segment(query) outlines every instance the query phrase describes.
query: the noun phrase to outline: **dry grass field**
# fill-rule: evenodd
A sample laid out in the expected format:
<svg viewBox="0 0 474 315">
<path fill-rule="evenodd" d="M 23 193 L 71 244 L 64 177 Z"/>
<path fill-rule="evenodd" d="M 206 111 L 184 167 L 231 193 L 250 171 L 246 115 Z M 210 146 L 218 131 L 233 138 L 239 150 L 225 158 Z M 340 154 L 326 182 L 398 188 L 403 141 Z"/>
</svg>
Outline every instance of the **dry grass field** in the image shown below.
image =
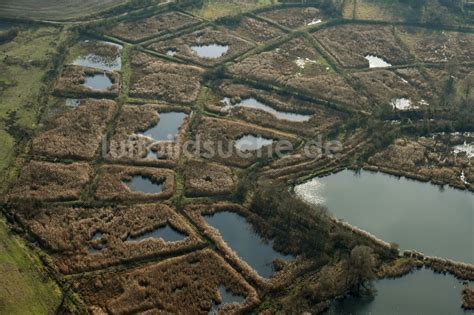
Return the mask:
<svg viewBox="0 0 474 315">
<path fill-rule="evenodd" d="M 73 0 L 64 0 L 60 1 L 56 0 L 19 0 L 4 0 L 0 2 L 0 17 L 9 17 L 33 19 L 58 20 L 63 20 L 79 18 L 97 13 L 111 8 L 115 6 L 124 4 L 128 2 L 128 0 L 85 0 L 81 1 Z"/>
</svg>

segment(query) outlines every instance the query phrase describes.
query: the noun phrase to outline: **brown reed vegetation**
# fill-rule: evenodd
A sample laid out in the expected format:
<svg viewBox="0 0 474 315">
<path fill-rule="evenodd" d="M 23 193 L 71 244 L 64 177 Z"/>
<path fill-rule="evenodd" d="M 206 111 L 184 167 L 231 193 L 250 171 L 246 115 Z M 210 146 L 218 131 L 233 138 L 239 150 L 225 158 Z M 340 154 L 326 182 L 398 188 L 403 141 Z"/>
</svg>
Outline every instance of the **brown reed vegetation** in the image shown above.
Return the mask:
<svg viewBox="0 0 474 315">
<path fill-rule="evenodd" d="M 120 22 L 120 23 L 114 26 L 109 30 L 105 30 L 106 34 L 131 42 L 139 42 L 156 36 L 165 35 L 196 24 L 200 22 L 198 18 L 176 11 L 171 11 L 143 19 Z"/>
<path fill-rule="evenodd" d="M 291 28 L 297 28 L 305 26 L 314 21 L 321 19 L 322 21 L 326 19 L 325 15 L 319 8 L 311 7 L 295 7 L 291 8 L 285 8 L 263 12 L 259 15 L 272 20 L 286 27 Z"/>
<path fill-rule="evenodd" d="M 55 93 L 67 96 L 78 96 L 82 97 L 86 96 L 103 97 L 114 97 L 118 95 L 120 90 L 120 75 L 116 72 L 107 71 L 86 67 L 71 65 L 65 66 L 57 83 L 55 89 Z M 87 76 L 93 76 L 96 75 L 106 75 L 112 83 L 112 85 L 104 90 L 93 89 L 84 85 Z"/>
<path fill-rule="evenodd" d="M 125 206 L 119 205 L 100 208 L 76 208 L 65 206 L 38 209 L 32 213 L 23 209 L 18 209 L 17 214 L 23 224 L 39 239 L 41 244 L 51 252 L 59 269 L 65 274 L 83 272 L 118 264 L 191 250 L 204 244 L 200 238 L 176 212 L 168 206 L 163 204 L 151 204 L 139 205 Z M 160 238 L 150 238 L 139 241 L 132 238 L 146 234 L 167 225 L 183 235 L 183 240 L 169 242 Z"/>
<path fill-rule="evenodd" d="M 193 159 L 187 161 L 184 167 L 184 175 L 186 195 L 194 197 L 211 196 L 231 194 L 234 188 L 237 179 L 232 170 L 228 167 L 221 165 Z"/>
<path fill-rule="evenodd" d="M 89 181 L 92 175 L 92 168 L 88 164 L 79 162 L 68 164 L 37 161 L 29 161 L 21 170 L 18 178 L 7 197 L 10 202 L 23 202 L 31 200 L 44 201 L 63 201 L 79 199 L 82 190 Z"/>
<path fill-rule="evenodd" d="M 98 200 L 110 200 L 114 201 L 125 200 L 148 200 L 165 199 L 171 197 L 175 190 L 175 174 L 173 170 L 168 169 L 145 167 L 122 166 L 112 165 L 105 165 L 100 168 L 95 195 Z M 126 184 L 136 176 L 141 176 L 149 179 L 154 183 L 163 185 L 161 192 L 155 193 L 146 193 L 138 191 L 134 191 Z"/>
<path fill-rule="evenodd" d="M 463 294 L 463 303 L 462 307 L 467 310 L 472 309 L 474 309 L 474 289 L 471 288 L 467 285 L 465 285 L 462 292 Z"/>
<path fill-rule="evenodd" d="M 183 256 L 168 259 L 160 263 L 147 265 L 119 273 L 114 272 L 98 274 L 94 277 L 79 278 L 75 280 L 74 286 L 91 308 L 103 312 L 108 312 L 116 314 L 138 313 L 199 314 L 208 314 L 214 304 L 220 302 L 219 288 L 222 284 L 228 291 L 246 297 L 242 304 L 229 304 L 221 306 L 219 314 L 242 314 L 254 307 L 259 301 L 257 293 L 248 283 L 219 256 L 210 250 L 202 250 Z"/>
<path fill-rule="evenodd" d="M 225 21 L 222 22 L 222 25 L 227 28 L 236 33 L 240 36 L 251 40 L 258 43 L 261 43 L 277 37 L 282 36 L 284 32 L 268 23 L 248 16 L 240 16 L 237 20 Z"/>
<path fill-rule="evenodd" d="M 99 100 L 87 99 L 82 101 L 81 105 L 74 110 L 64 113 L 53 120 L 38 136 L 33 139 L 32 148 L 33 153 L 39 155 L 45 155 L 57 157 L 92 159 L 99 147 L 102 137 L 105 133 L 108 121 L 111 119 L 116 107 L 116 102 L 109 100 Z"/>
<path fill-rule="evenodd" d="M 175 51 L 177 56 L 194 62 L 200 64 L 208 66 L 213 66 L 234 58 L 244 53 L 252 48 L 254 44 L 231 33 L 222 28 L 216 28 L 206 27 L 208 28 L 201 29 L 192 33 L 168 40 L 158 42 L 151 45 L 150 48 L 160 53 L 165 54 L 170 50 Z M 212 45 L 212 44 L 228 46 L 228 49 L 222 56 L 214 58 L 210 58 L 199 56 L 191 47 L 195 45 L 197 46 Z"/>
<path fill-rule="evenodd" d="M 162 99 L 172 102 L 184 103 L 188 104 L 196 100 L 201 88 L 202 75 L 204 71 L 200 68 L 193 66 L 171 63 L 160 60 L 143 53 L 135 53 L 132 57 L 131 63 L 132 69 L 130 96 L 147 99 Z"/>
</svg>

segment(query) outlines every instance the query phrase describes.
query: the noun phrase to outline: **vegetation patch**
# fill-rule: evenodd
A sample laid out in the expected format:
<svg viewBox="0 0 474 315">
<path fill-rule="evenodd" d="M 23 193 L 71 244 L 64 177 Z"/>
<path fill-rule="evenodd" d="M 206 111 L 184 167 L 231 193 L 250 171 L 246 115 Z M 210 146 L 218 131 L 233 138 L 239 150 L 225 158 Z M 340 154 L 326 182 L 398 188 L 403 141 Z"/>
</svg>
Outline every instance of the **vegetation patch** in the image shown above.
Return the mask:
<svg viewBox="0 0 474 315">
<path fill-rule="evenodd" d="M 133 55 L 131 63 L 132 69 L 130 96 L 147 99 L 163 99 L 167 101 L 189 104 L 196 100 L 200 91 L 203 71 L 201 68 L 162 61 L 143 53 L 137 53 Z"/>
<path fill-rule="evenodd" d="M 175 174 L 173 170 L 156 168 L 144 167 L 121 166 L 105 165 L 100 168 L 96 191 L 95 195 L 98 200 L 112 200 L 116 201 L 125 200 L 148 200 L 165 199 L 171 197 L 175 190 Z M 143 178 L 147 183 L 143 185 L 162 185 L 161 192 L 148 193 L 143 191 L 132 189 L 128 184 L 135 178 Z"/>
<path fill-rule="evenodd" d="M 234 58 L 246 52 L 254 46 L 251 42 L 238 37 L 226 31 L 222 28 L 214 28 L 208 27 L 189 34 L 184 35 L 180 37 L 152 44 L 150 48 L 160 53 L 165 54 L 171 51 L 177 56 L 194 62 L 202 65 L 211 66 L 221 63 Z M 207 47 L 204 55 L 194 50 L 196 47 Z M 227 49 L 221 53 L 212 51 L 220 48 L 218 46 L 226 47 Z"/>
<path fill-rule="evenodd" d="M 112 36 L 134 43 L 144 41 L 151 38 L 172 33 L 177 31 L 197 24 L 201 22 L 200 19 L 184 13 L 176 11 L 171 11 L 143 19 L 130 21 L 121 22 L 109 30 L 104 31 L 106 34 Z"/>
<path fill-rule="evenodd" d="M 463 62 L 474 62 L 474 57 L 471 51 L 474 51 L 474 34 L 470 33 L 431 30 L 409 27 L 397 28 L 397 34 L 401 39 L 405 45 L 409 47 L 419 61 L 430 63 Z"/>
<path fill-rule="evenodd" d="M 56 312 L 57 309 L 61 302 L 61 293 L 60 289 L 47 275 L 38 257 L 34 255 L 21 239 L 9 232 L 9 228 L 2 217 L 0 220 L 0 296 L 2 297 L 0 305 L 0 312 L 3 314 L 47 314 Z"/>
<path fill-rule="evenodd" d="M 232 193 L 236 182 L 236 177 L 230 168 L 222 165 L 207 162 L 199 160 L 188 160 L 184 168 L 184 174 L 186 195 L 194 197 L 208 196 L 223 195 Z"/>
<path fill-rule="evenodd" d="M 412 139 L 397 139 L 386 149 L 381 152 L 377 153 L 369 159 L 369 163 L 376 166 L 381 170 L 387 172 L 427 181 L 431 180 L 432 182 L 440 184 L 448 184 L 455 187 L 473 190 L 474 176 L 474 169 L 471 164 L 472 157 L 465 152 L 460 152 L 456 153 L 456 146 L 474 142 L 473 137 L 468 134 L 438 134 L 431 138 L 423 137 Z"/>
<path fill-rule="evenodd" d="M 298 99 L 292 96 L 280 95 L 269 91 L 253 88 L 246 85 L 233 83 L 228 81 L 223 81 L 218 87 L 220 98 L 216 99 L 213 104 L 206 104 L 209 106 L 215 105 L 210 109 L 217 109 L 221 112 L 228 112 L 232 115 L 249 122 L 269 128 L 273 128 L 294 133 L 303 136 L 308 136 L 328 130 L 335 124 L 341 121 L 343 114 L 335 110 L 331 110 L 326 107 Z M 248 107 L 230 107 L 222 101 L 224 97 L 228 98 L 230 104 L 235 105 L 246 99 L 253 99 L 276 110 L 281 113 L 308 115 L 309 119 L 306 121 L 290 121 L 284 118 L 280 118 L 269 112 L 259 109 Z"/>
<path fill-rule="evenodd" d="M 80 198 L 81 191 L 89 181 L 92 175 L 92 169 L 87 163 L 75 163 L 69 164 L 55 163 L 36 161 L 31 161 L 23 167 L 15 184 L 8 195 L 9 201 L 16 202 L 22 202 L 28 200 L 51 201 L 64 200 L 75 200 Z"/>
<path fill-rule="evenodd" d="M 197 314 L 208 314 L 212 307 L 223 300 L 218 291 L 221 285 L 228 291 L 246 298 L 242 304 L 228 304 L 222 305 L 219 311 L 220 314 L 240 314 L 254 307 L 259 301 L 256 291 L 233 269 L 219 256 L 210 250 L 203 250 L 187 255 L 168 259 L 160 263 L 147 265 L 119 273 L 115 272 L 103 273 L 93 277 L 78 278 L 73 285 L 88 304 L 91 312 L 131 313 L 146 312 L 158 312 L 178 314 L 192 313 Z"/>
<path fill-rule="evenodd" d="M 465 309 L 474 309 L 474 290 L 467 285 L 465 285 L 462 292 L 463 294 L 463 303 L 462 307 Z"/>
<path fill-rule="evenodd" d="M 291 8 L 286 8 L 268 11 L 259 14 L 264 17 L 272 20 L 286 27 L 291 28 L 297 28 L 310 25 L 318 24 L 327 19 L 324 14 L 320 9 L 313 7 L 289 7 Z"/>
<path fill-rule="evenodd" d="M 195 135 L 201 142 L 201 146 L 195 150 L 197 154 L 215 161 L 221 163 L 244 168 L 249 166 L 259 159 L 267 159 L 272 157 L 276 150 L 277 140 L 287 140 L 294 148 L 299 140 L 293 135 L 260 127 L 246 123 L 229 120 L 203 117 L 200 122 L 195 131 Z M 235 147 L 237 140 L 247 135 L 253 135 L 262 137 L 273 140 L 273 142 L 257 150 L 249 150 L 241 151 Z M 292 149 L 287 146 L 279 148 L 282 153 Z"/>
<path fill-rule="evenodd" d="M 394 107 L 397 99 L 405 99 L 411 103 L 410 109 L 426 109 L 429 104 L 434 107 L 439 104 L 439 96 L 435 94 L 430 84 L 416 68 L 405 68 L 393 71 L 385 70 L 378 70 L 354 73 L 353 75 L 366 92 L 372 104 L 381 107 Z"/>
<path fill-rule="evenodd" d="M 100 146 L 101 139 L 105 132 L 108 123 L 116 109 L 116 102 L 109 100 L 100 100 L 86 99 L 81 102 L 81 105 L 74 110 L 67 112 L 53 120 L 46 130 L 42 131 L 38 136 L 33 139 L 32 150 L 34 154 L 45 155 L 59 157 L 67 157 L 87 159 L 92 159 Z"/>
<path fill-rule="evenodd" d="M 335 57 L 344 67 L 369 68 L 369 63 L 365 56 L 372 55 L 381 58 L 394 65 L 408 64 L 414 60 L 410 53 L 400 42 L 394 34 L 393 28 L 370 25 L 362 25 L 346 24 L 324 29 L 313 34 Z"/>
<path fill-rule="evenodd" d="M 61 272 L 67 274 L 88 271 L 130 261 L 155 257 L 190 250 L 203 244 L 199 237 L 173 209 L 163 204 L 146 204 L 148 205 L 118 206 L 99 208 L 74 208 L 63 206 L 39 209 L 18 209 L 17 213 L 22 221 L 29 229 L 52 254 Z M 152 236 L 146 239 L 146 235 L 165 227 L 169 227 L 183 235 L 182 240 L 174 241 Z"/>
<path fill-rule="evenodd" d="M 152 164 L 168 166 L 174 166 L 180 155 L 181 149 L 188 130 L 188 117 L 185 118 L 174 139 L 158 140 L 143 134 L 142 133 L 160 123 L 161 119 L 160 113 L 172 112 L 189 113 L 189 109 L 165 105 L 151 104 L 143 105 L 126 105 L 123 109 L 112 138 L 108 154 L 109 159 L 129 162 L 133 161 L 145 164 Z"/>
<path fill-rule="evenodd" d="M 113 97 L 118 96 L 120 88 L 120 76 L 118 73 L 91 68 L 72 65 L 64 66 L 64 68 L 55 88 L 56 93 L 67 96 L 77 96 L 82 97 L 86 96 L 105 97 Z M 93 83 L 88 83 L 88 79 L 100 78 L 104 82 L 100 82 L 97 84 Z"/>
<path fill-rule="evenodd" d="M 223 26 L 238 34 L 240 36 L 251 40 L 255 42 L 260 43 L 267 41 L 285 34 L 283 31 L 273 26 L 269 23 L 249 16 L 239 16 L 236 18 L 223 19 L 220 23 Z"/>
<path fill-rule="evenodd" d="M 285 89 L 290 89 L 332 102 L 343 104 L 351 108 L 359 108 L 367 102 L 366 98 L 358 94 L 344 78 L 333 71 L 332 67 L 326 61 L 311 45 L 307 40 L 302 37 L 298 37 L 273 50 L 260 53 L 249 57 L 230 67 L 230 72 L 240 78 L 244 78 L 285 87 Z"/>
<path fill-rule="evenodd" d="M 195 9 L 193 10 L 193 14 L 202 17 L 206 19 L 215 19 L 227 16 L 233 16 L 261 7 L 268 6 L 274 4 L 274 0 L 228 0 L 224 1 L 220 0 L 204 0 L 203 2 L 199 1 L 200 5 Z"/>
</svg>

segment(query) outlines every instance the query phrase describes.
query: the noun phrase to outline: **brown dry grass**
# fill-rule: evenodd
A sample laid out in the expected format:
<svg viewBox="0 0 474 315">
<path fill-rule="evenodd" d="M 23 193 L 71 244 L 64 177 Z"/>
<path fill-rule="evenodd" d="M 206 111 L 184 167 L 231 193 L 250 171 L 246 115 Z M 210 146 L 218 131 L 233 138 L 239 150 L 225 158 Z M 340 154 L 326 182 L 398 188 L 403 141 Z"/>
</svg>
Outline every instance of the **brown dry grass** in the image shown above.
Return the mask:
<svg viewBox="0 0 474 315">
<path fill-rule="evenodd" d="M 463 294 L 463 303 L 462 307 L 465 309 L 474 309 L 474 289 L 471 288 L 467 285 L 465 285 L 462 292 Z"/>
<path fill-rule="evenodd" d="M 248 98 L 254 98 L 271 107 L 279 111 L 311 115 L 310 121 L 302 122 L 298 122 L 279 119 L 273 115 L 262 110 L 242 107 L 231 109 L 231 114 L 252 123 L 266 127 L 273 128 L 294 133 L 303 136 L 309 136 L 323 132 L 342 120 L 343 115 L 339 112 L 320 105 L 296 99 L 292 96 L 283 96 L 267 91 L 255 89 L 245 85 L 225 81 L 218 86 L 218 91 L 221 96 L 221 100 L 224 97 L 229 97 L 232 103 L 237 103 Z M 216 102 L 215 106 L 218 108 L 223 105 Z"/>
<path fill-rule="evenodd" d="M 247 38 L 257 43 L 261 43 L 285 34 L 283 31 L 277 28 L 266 22 L 247 16 L 243 16 L 238 22 L 237 24 L 227 25 L 224 26 L 236 33 L 243 38 Z"/>
<path fill-rule="evenodd" d="M 473 62 L 474 60 L 474 34 L 468 33 L 441 31 L 435 31 L 418 28 L 397 28 L 397 34 L 402 40 L 413 52 L 417 58 L 424 62 L 430 62 L 437 63 L 449 61 L 464 62 Z"/>
<path fill-rule="evenodd" d="M 132 58 L 132 70 L 130 96 L 148 99 L 162 99 L 172 102 L 184 103 L 188 104 L 196 100 L 201 88 L 202 75 L 204 71 L 200 68 L 196 67 L 166 62 L 152 57 L 143 53 L 135 53 Z"/>
<path fill-rule="evenodd" d="M 119 94 L 120 86 L 120 75 L 116 72 L 107 71 L 91 68 L 72 65 L 65 66 L 57 83 L 55 89 L 55 93 L 66 95 L 82 96 L 110 97 L 114 97 Z M 111 86 L 105 90 L 95 90 L 84 85 L 87 76 L 97 74 L 101 75 L 104 74 L 112 81 L 112 86 Z"/>
<path fill-rule="evenodd" d="M 220 314 L 241 314 L 256 305 L 259 301 L 256 291 L 234 270 L 219 256 L 210 250 L 203 250 L 184 256 L 177 257 L 166 260 L 158 264 L 152 264 L 119 273 L 104 273 L 92 278 L 77 279 L 74 284 L 75 288 L 79 292 L 90 307 L 102 312 L 118 314 L 142 313 L 151 314 L 208 314 L 214 302 L 220 301 L 219 286 L 224 285 L 226 289 L 236 294 L 247 296 L 243 304 L 229 304 L 221 309 Z"/>
<path fill-rule="evenodd" d="M 464 154 L 455 155 L 453 151 L 453 146 L 464 143 L 464 140 L 471 144 L 474 138 L 462 135 L 438 135 L 433 138 L 429 138 L 421 137 L 417 139 L 398 139 L 386 149 L 381 152 L 377 153 L 367 161 L 371 164 L 377 166 L 380 170 L 425 180 L 430 180 L 435 183 L 449 184 L 455 187 L 464 188 L 469 188 L 474 182 L 474 169 L 470 158 Z M 461 175 L 463 171 L 467 182 L 472 184 L 465 184 L 461 179 Z"/>
<path fill-rule="evenodd" d="M 287 140 L 295 147 L 298 140 L 295 136 L 285 133 L 260 127 L 246 123 L 223 119 L 210 118 L 206 117 L 201 120 L 195 131 L 195 137 L 202 143 L 197 154 L 203 157 L 211 159 L 217 162 L 243 168 L 252 165 L 258 158 L 258 153 L 265 159 L 273 157 L 272 153 L 276 152 L 275 148 L 279 140 Z M 240 138 L 246 135 L 253 135 L 275 140 L 273 144 L 265 146 L 259 150 L 243 152 L 246 156 L 239 156 L 235 143 Z"/>
<path fill-rule="evenodd" d="M 198 160 L 188 160 L 184 168 L 184 174 L 186 195 L 195 197 L 221 195 L 230 194 L 233 190 L 236 182 L 236 178 L 231 169 L 225 166 L 213 163 L 210 163 Z"/>
<path fill-rule="evenodd" d="M 340 25 L 335 27 L 327 28 L 318 32 L 314 33 L 315 38 L 321 41 L 326 48 L 330 51 L 343 66 L 347 67 L 368 68 L 370 63 L 364 57 L 367 55 L 374 55 L 383 59 L 394 65 L 406 64 L 414 61 L 408 50 L 403 47 L 403 46 L 394 34 L 392 28 L 369 25 Z"/>
<path fill-rule="evenodd" d="M 360 108 L 366 103 L 366 99 L 355 91 L 343 77 L 334 72 L 324 58 L 302 37 L 298 37 L 286 43 L 280 47 L 272 50 L 253 55 L 234 65 L 229 68 L 230 72 L 239 77 L 276 85 L 300 91 L 315 97 L 323 99 L 332 102 L 340 103 L 352 108 Z M 298 60 L 304 62 L 303 67 L 297 64 Z"/>
<path fill-rule="evenodd" d="M 121 200 L 148 200 L 165 199 L 171 197 L 175 190 L 175 174 L 173 170 L 147 167 L 117 166 L 110 165 L 103 165 L 99 171 L 99 178 L 97 183 L 97 187 L 95 195 L 98 200 L 112 200 L 116 201 Z M 143 176 L 148 178 L 155 183 L 163 183 L 163 187 L 162 192 L 156 193 L 145 193 L 131 190 L 126 183 L 136 176 Z"/>
<path fill-rule="evenodd" d="M 253 280 L 264 290 L 279 287 L 290 282 L 298 271 L 305 267 L 306 262 L 299 260 L 289 263 L 285 262 L 281 265 L 282 269 L 276 272 L 269 278 L 262 278 L 248 263 L 241 259 L 223 239 L 219 231 L 207 223 L 203 216 L 221 212 L 233 212 L 241 215 L 259 231 L 266 234 L 271 228 L 264 220 L 238 204 L 220 203 L 210 205 L 202 204 L 195 204 L 186 206 L 185 212 L 199 228 L 205 236 L 209 237 L 216 244 L 218 249 L 234 264 L 245 277 Z M 266 239 L 270 238 L 270 234 L 262 236 Z"/>
<path fill-rule="evenodd" d="M 198 18 L 185 14 L 181 12 L 171 11 L 144 19 L 140 20 L 121 22 L 108 31 L 105 32 L 109 35 L 114 36 L 127 41 L 134 42 L 140 42 L 153 37 L 172 33 L 184 28 L 193 26 L 201 21 Z"/>
<path fill-rule="evenodd" d="M 180 128 L 175 140 L 161 141 L 158 143 L 152 139 L 138 134 L 156 125 L 160 120 L 160 113 L 175 111 L 189 113 L 189 109 L 173 106 L 154 104 L 146 104 L 142 105 L 125 105 L 115 128 L 115 132 L 112 138 L 108 154 L 108 159 L 113 161 L 138 162 L 144 164 L 170 166 L 174 166 L 176 161 L 179 157 L 182 145 L 185 140 L 188 129 L 189 115 L 185 120 Z M 158 149 L 161 155 L 157 158 L 146 158 L 150 150 L 156 152 Z"/>
<path fill-rule="evenodd" d="M 406 98 L 411 100 L 413 105 L 423 109 L 426 105 L 423 100 L 429 104 L 434 106 L 439 99 L 434 93 L 429 82 L 425 80 L 418 70 L 413 68 L 401 69 L 396 71 L 382 70 L 367 71 L 354 73 L 353 76 L 369 96 L 371 105 L 386 106 L 391 106 L 391 101 L 398 98 Z"/>
<path fill-rule="evenodd" d="M 176 56 L 192 61 L 196 63 L 208 66 L 213 66 L 234 58 L 242 54 L 251 49 L 254 45 L 248 41 L 231 34 L 222 28 L 216 28 L 208 27 L 192 33 L 184 35 L 180 37 L 152 44 L 150 48 L 160 53 L 166 54 L 168 50 L 176 50 Z M 211 45 L 213 44 L 228 46 L 228 51 L 220 57 L 214 58 L 209 58 L 201 57 L 190 48 L 195 45 L 199 46 L 204 45 Z"/>
<path fill-rule="evenodd" d="M 51 251 L 56 263 L 62 272 L 66 274 L 81 272 L 102 268 L 117 264 L 190 250 L 203 245 L 201 239 L 175 211 L 166 205 L 162 204 L 147 205 L 119 206 L 100 208 L 74 208 L 63 206 L 39 209 L 33 213 L 25 213 L 21 208 L 18 212 L 20 219 L 24 225 L 28 226 L 31 232 L 40 239 L 42 244 Z M 167 224 L 183 234 L 183 241 L 167 242 L 160 238 L 151 238 L 140 241 L 128 241 L 129 237 L 139 236 L 154 230 Z M 92 239 L 97 232 L 103 233 L 100 238 Z"/>
<path fill-rule="evenodd" d="M 36 161 L 31 161 L 23 167 L 17 180 L 7 197 L 9 201 L 20 202 L 29 200 L 52 201 L 62 201 L 79 199 L 82 190 L 89 180 L 92 175 L 92 169 L 87 163 L 77 163 L 67 164 Z"/>
<path fill-rule="evenodd" d="M 262 16 L 270 19 L 284 26 L 291 28 L 295 28 L 302 27 L 307 25 L 314 20 L 318 20 L 320 19 L 324 21 L 326 17 L 320 9 L 312 7 L 297 7 L 293 8 L 287 8 L 269 11 L 259 14 Z"/>
<path fill-rule="evenodd" d="M 58 117 L 52 121 L 50 126 L 47 126 L 48 129 L 40 133 L 37 137 L 33 139 L 32 150 L 34 154 L 54 156 L 57 157 L 67 157 L 88 159 L 92 159 L 99 147 L 102 137 L 105 133 L 108 121 L 111 119 L 116 107 L 116 103 L 109 100 L 96 100 L 88 99 L 82 101 L 82 104 L 77 108 Z"/>
</svg>

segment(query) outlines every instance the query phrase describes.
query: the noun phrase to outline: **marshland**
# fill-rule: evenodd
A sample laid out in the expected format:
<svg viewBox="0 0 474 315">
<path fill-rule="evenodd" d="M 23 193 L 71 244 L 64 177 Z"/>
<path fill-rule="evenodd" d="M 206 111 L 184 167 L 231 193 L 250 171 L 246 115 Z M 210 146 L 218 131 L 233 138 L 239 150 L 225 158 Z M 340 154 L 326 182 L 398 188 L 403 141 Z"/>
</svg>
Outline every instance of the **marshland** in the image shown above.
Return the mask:
<svg viewBox="0 0 474 315">
<path fill-rule="evenodd" d="M 20 0 L 0 5 L 0 167 L 1 183 L 0 248 L 0 313 L 11 314 L 110 314 L 141 313 L 198 314 L 435 314 L 471 314 L 473 309 L 474 263 L 474 7 L 470 2 L 450 0 L 321 0 L 296 2 L 257 0 L 174 0 L 42 1 Z"/>
</svg>

